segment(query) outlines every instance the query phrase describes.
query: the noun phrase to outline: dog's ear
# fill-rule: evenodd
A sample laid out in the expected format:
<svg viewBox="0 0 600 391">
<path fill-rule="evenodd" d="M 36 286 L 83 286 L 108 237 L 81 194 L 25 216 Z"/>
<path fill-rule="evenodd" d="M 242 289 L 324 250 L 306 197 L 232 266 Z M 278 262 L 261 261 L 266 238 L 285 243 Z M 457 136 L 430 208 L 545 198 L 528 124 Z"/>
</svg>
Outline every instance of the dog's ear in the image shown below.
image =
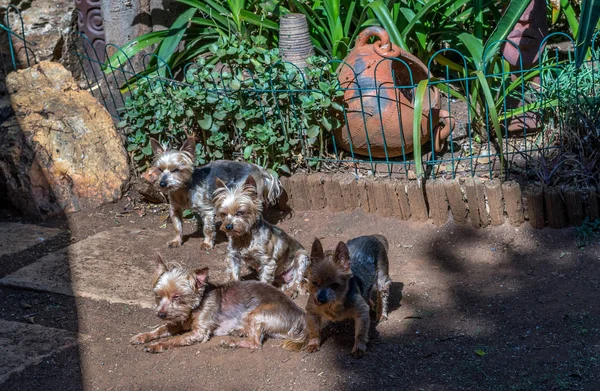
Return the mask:
<svg viewBox="0 0 600 391">
<path fill-rule="evenodd" d="M 157 155 L 163 154 L 165 151 L 159 142 L 159 141 L 153 138 L 150 138 L 150 144 L 154 154 Z"/>
<path fill-rule="evenodd" d="M 160 254 L 156 254 L 156 268 L 153 275 L 152 280 L 152 287 L 154 287 L 158 281 L 158 280 L 162 274 L 166 272 L 168 270 L 168 266 L 167 265 Z"/>
<path fill-rule="evenodd" d="M 349 270 L 350 266 L 350 258 L 349 251 L 345 243 L 343 242 L 339 242 L 336 248 L 334 258 L 335 256 L 335 261 L 341 266 L 343 270 Z"/>
<path fill-rule="evenodd" d="M 248 187 L 254 189 L 252 190 L 256 190 L 257 186 L 255 178 L 251 175 L 248 175 L 244 183 L 244 187 Z"/>
<path fill-rule="evenodd" d="M 216 185 L 215 189 L 226 188 L 226 183 L 224 181 L 217 177 L 215 180 L 215 183 Z"/>
<path fill-rule="evenodd" d="M 314 242 L 313 242 L 311 251 L 310 260 L 311 263 L 316 263 L 323 259 L 324 257 L 324 253 L 322 245 L 319 239 L 315 238 Z"/>
<path fill-rule="evenodd" d="M 195 279 L 197 286 L 197 288 L 203 287 L 207 282 L 208 280 L 209 268 L 207 267 L 204 268 L 195 270 L 194 273 Z"/>
<path fill-rule="evenodd" d="M 195 140 L 193 136 L 189 136 L 184 143 L 180 149 L 181 153 L 182 152 L 188 153 L 190 156 L 194 157 L 196 153 L 196 144 Z"/>
</svg>

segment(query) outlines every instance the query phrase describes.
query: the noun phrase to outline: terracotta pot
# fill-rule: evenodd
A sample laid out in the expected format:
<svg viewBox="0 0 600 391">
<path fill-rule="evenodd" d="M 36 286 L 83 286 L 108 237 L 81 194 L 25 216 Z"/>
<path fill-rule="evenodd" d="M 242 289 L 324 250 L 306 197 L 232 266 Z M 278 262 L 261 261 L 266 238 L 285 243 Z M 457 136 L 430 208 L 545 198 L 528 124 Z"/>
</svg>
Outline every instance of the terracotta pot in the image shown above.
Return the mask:
<svg viewBox="0 0 600 391">
<path fill-rule="evenodd" d="M 362 155 L 382 158 L 389 157 L 396 157 L 413 151 L 413 122 L 414 114 L 413 94 L 416 89 L 408 88 L 429 77 L 427 67 L 417 58 L 391 43 L 387 32 L 379 27 L 369 27 L 361 32 L 356 41 L 355 47 L 338 68 L 338 77 L 342 88 L 346 89 L 344 96 L 347 114 L 346 125 L 335 131 L 334 135 L 337 143 L 342 149 Z M 430 87 L 424 98 L 421 120 L 422 144 L 430 141 L 433 133 L 435 151 L 441 151 L 444 142 L 454 128 L 454 121 L 446 110 L 441 110 L 439 92 L 436 88 Z M 380 39 L 372 44 L 367 43 L 372 36 Z M 406 88 L 396 88 L 402 86 Z"/>
</svg>

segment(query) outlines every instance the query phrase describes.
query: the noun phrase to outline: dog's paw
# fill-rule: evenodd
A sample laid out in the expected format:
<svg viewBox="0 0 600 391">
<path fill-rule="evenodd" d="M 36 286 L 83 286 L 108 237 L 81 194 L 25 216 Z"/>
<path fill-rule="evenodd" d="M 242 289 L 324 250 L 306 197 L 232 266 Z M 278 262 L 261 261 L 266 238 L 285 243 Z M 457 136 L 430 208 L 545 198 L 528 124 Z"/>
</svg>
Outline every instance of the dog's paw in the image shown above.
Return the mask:
<svg viewBox="0 0 600 391">
<path fill-rule="evenodd" d="M 220 347 L 230 349 L 235 349 L 237 346 L 236 342 L 232 340 L 222 340 L 220 343 Z"/>
<path fill-rule="evenodd" d="M 168 248 L 173 248 L 180 247 L 182 245 L 182 241 L 178 239 L 174 239 L 174 240 L 168 242 L 167 245 Z"/>
<path fill-rule="evenodd" d="M 151 340 L 150 335 L 149 337 L 148 333 L 141 333 L 134 336 L 129 340 L 130 344 L 135 345 L 143 344 Z"/>
<path fill-rule="evenodd" d="M 167 349 L 163 344 L 159 343 L 153 343 L 148 345 L 143 349 L 147 352 L 152 353 L 161 353 L 167 350 Z"/>
<path fill-rule="evenodd" d="M 284 292 L 289 298 L 293 300 L 294 299 L 298 296 L 298 289 L 294 287 L 292 288 L 285 289 Z"/>
<path fill-rule="evenodd" d="M 205 242 L 203 242 L 200 246 L 201 250 L 205 250 L 203 251 L 209 250 L 214 248 L 213 244 Z"/>
<path fill-rule="evenodd" d="M 308 344 L 305 348 L 304 350 L 308 353 L 312 353 L 317 352 L 320 348 L 318 344 L 316 344 L 312 343 L 314 344 Z"/>
<path fill-rule="evenodd" d="M 359 358 L 363 357 L 366 352 L 366 344 L 359 342 L 355 343 L 355 344 L 351 353 L 354 358 Z"/>
</svg>

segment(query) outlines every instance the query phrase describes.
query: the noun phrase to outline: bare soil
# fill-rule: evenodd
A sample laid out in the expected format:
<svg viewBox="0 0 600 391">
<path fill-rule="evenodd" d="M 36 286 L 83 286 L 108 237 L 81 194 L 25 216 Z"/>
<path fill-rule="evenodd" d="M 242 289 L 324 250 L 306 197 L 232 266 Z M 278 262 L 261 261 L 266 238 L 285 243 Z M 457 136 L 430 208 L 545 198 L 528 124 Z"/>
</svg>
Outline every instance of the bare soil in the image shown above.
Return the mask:
<svg viewBox="0 0 600 391">
<path fill-rule="evenodd" d="M 277 347 L 277 341 L 269 340 L 260 351 L 222 349 L 217 337 L 206 344 L 180 348 L 161 354 L 150 354 L 127 343 L 131 336 L 161 323 L 151 310 L 131 306 L 21 289 L 0 288 L 0 319 L 68 330 L 88 335 L 77 347 L 56 354 L 10 377 L 0 388 L 8 390 L 124 390 L 185 390 L 189 389 L 234 390 L 268 389 L 331 390 L 395 389 L 404 390 L 597 390 L 600 379 L 600 311 L 598 300 L 600 285 L 600 243 L 596 239 L 589 247 L 577 248 L 572 230 L 532 230 L 528 225 L 516 228 L 508 225 L 478 230 L 450 222 L 442 227 L 368 215 L 359 210 L 351 213 L 303 212 L 284 219 L 278 224 L 308 248 L 316 236 L 330 249 L 339 241 L 366 234 L 383 233 L 390 241 L 391 308 L 389 321 L 373 326 L 367 356 L 357 361 L 350 356 L 354 327 L 347 322 L 328 327 L 322 349 L 315 354 L 291 353 Z M 49 243 L 44 243 L 11 257 L 11 262 L 0 262 L 0 278 L 36 260 L 41 256 L 117 225 L 158 230 L 172 230 L 161 207 L 136 206 L 126 200 L 97 210 L 42 223 L 69 230 Z M 222 240 L 212 252 L 200 252 L 201 234 L 193 234 L 181 248 L 163 251 L 164 257 L 194 267 L 206 264 L 213 270 L 222 270 L 226 245 Z M 141 241 L 130 252 L 143 251 L 148 244 Z M 128 278 L 124 270 L 114 270 L 114 278 Z M 187 222 L 184 229 L 190 235 L 196 225 Z M 4 213 L 4 220 L 20 220 L 16 216 Z M 307 296 L 301 296 L 296 302 L 303 307 Z"/>
</svg>

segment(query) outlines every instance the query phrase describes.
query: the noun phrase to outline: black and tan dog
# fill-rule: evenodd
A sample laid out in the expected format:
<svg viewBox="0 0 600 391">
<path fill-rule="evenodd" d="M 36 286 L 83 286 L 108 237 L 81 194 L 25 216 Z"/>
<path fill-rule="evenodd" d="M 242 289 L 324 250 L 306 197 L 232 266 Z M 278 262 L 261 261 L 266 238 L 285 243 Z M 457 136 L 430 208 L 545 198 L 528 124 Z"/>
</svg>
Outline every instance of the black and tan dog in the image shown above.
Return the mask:
<svg viewBox="0 0 600 391">
<path fill-rule="evenodd" d="M 205 342 L 213 336 L 244 335 L 248 339 L 223 341 L 222 345 L 230 347 L 259 348 L 266 337 L 284 339 L 282 347 L 294 351 L 300 351 L 306 344 L 308 335 L 304 311 L 282 292 L 270 285 L 257 281 L 241 281 L 220 285 L 210 284 L 208 280 L 208 268 L 190 271 L 174 264 L 166 264 L 159 256 L 152 283 L 156 302 L 156 315 L 168 323 L 152 331 L 136 335 L 130 340 L 130 344 L 142 344 L 157 340 L 144 348 L 147 352 L 159 353 L 171 348 Z"/>
<path fill-rule="evenodd" d="M 200 167 L 194 167 L 195 150 L 196 146 L 194 139 L 190 136 L 179 150 L 164 148 L 158 141 L 151 139 L 151 145 L 155 156 L 154 167 L 158 170 L 156 183 L 163 194 L 168 196 L 170 204 L 170 216 L 176 232 L 176 237 L 167 243 L 169 247 L 177 247 L 182 245 L 183 238 L 182 223 L 182 214 L 185 209 L 191 208 L 202 217 L 204 238 L 201 249 L 208 249 L 213 248 L 216 234 L 215 225 L 215 212 L 212 201 L 213 193 L 216 188 L 215 179 L 219 178 L 230 186 L 234 186 L 245 181 L 248 176 L 252 176 L 257 185 L 257 194 L 262 203 L 275 204 L 282 192 L 279 180 L 266 170 L 254 164 L 225 160 L 215 161 Z"/>
<path fill-rule="evenodd" d="M 340 321 L 353 318 L 355 326 L 355 342 L 351 353 L 357 358 L 363 356 L 366 351 L 370 325 L 369 308 L 375 306 L 371 300 L 371 294 L 374 287 L 377 292 L 376 317 L 379 322 L 387 319 L 387 311 L 390 281 L 388 270 L 388 243 L 385 237 L 378 235 L 363 236 L 350 240 L 347 245 L 343 242 L 339 243 L 334 251 L 324 251 L 321 242 L 317 239 L 313 242 L 308 270 L 308 282 L 309 296 L 306 307 L 309 339 L 306 349 L 309 353 L 319 350 L 321 330 L 328 321 Z"/>
</svg>

